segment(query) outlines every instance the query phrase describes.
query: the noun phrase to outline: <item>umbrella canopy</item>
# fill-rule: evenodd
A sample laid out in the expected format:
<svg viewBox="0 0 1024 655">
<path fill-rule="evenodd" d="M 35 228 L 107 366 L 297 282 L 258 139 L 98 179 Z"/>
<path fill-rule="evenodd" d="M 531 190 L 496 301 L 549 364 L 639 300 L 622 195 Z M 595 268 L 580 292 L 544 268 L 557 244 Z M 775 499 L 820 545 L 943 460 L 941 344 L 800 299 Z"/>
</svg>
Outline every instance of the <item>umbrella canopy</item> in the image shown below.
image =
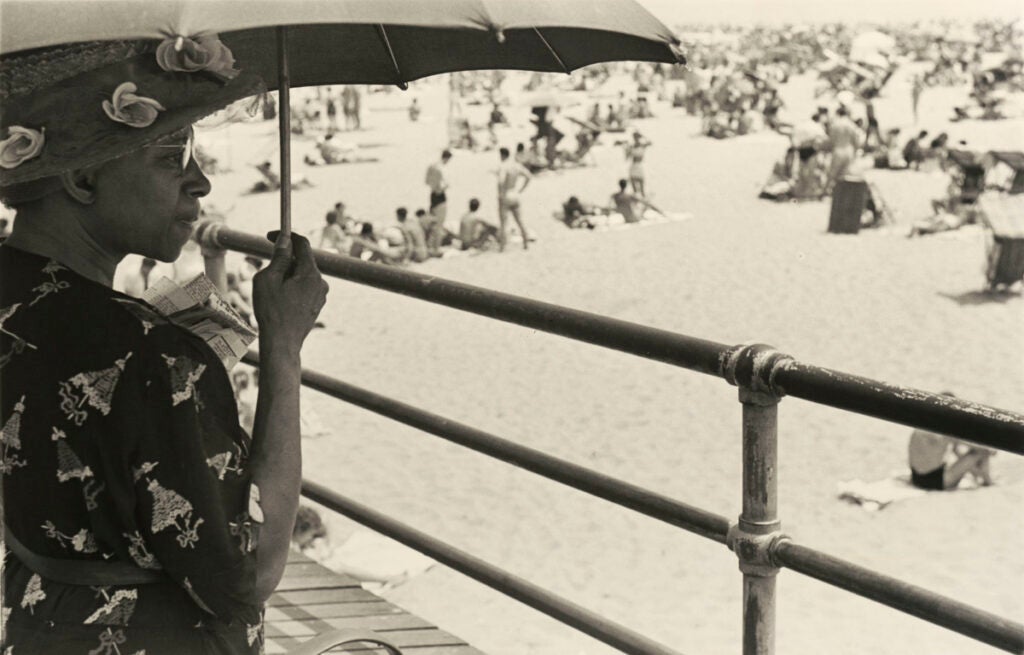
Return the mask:
<svg viewBox="0 0 1024 655">
<path fill-rule="evenodd" d="M 78 41 L 126 39 L 161 39 L 171 35 L 195 36 L 218 32 L 241 66 L 262 76 L 270 90 L 279 87 L 276 27 L 289 26 L 287 54 L 291 86 L 331 84 L 400 84 L 435 74 L 459 70 L 514 69 L 565 73 L 592 63 L 617 60 L 684 62 L 678 41 L 671 31 L 633 0 L 321 0 L 253 0 L 243 3 L 232 0 L 89 0 L 4 0 L 0 20 L 0 54 Z"/>
<path fill-rule="evenodd" d="M 174 36 L 197 37 L 216 32 L 232 52 L 240 68 L 260 75 L 269 89 L 279 89 L 281 144 L 281 231 L 290 232 L 290 180 L 289 87 L 332 84 L 404 84 L 429 75 L 462 70 L 514 69 L 566 73 L 591 63 L 630 60 L 684 63 L 679 43 L 671 31 L 634 0 L 246 0 L 88 0 L 4 0 L 0 14 L 0 55 L 62 44 L 98 40 L 163 39 Z"/>
</svg>

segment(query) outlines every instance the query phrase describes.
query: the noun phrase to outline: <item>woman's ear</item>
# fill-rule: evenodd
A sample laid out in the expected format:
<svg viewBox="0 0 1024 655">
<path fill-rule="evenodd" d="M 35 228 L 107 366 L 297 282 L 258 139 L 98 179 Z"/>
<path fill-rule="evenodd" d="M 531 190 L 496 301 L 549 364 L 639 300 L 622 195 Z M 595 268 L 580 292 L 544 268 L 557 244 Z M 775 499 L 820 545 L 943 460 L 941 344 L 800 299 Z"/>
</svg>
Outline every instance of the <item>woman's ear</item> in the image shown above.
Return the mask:
<svg viewBox="0 0 1024 655">
<path fill-rule="evenodd" d="M 89 168 L 77 169 L 61 173 L 60 177 L 64 190 L 74 199 L 83 204 L 89 205 L 95 203 L 95 167 L 89 167 Z"/>
</svg>

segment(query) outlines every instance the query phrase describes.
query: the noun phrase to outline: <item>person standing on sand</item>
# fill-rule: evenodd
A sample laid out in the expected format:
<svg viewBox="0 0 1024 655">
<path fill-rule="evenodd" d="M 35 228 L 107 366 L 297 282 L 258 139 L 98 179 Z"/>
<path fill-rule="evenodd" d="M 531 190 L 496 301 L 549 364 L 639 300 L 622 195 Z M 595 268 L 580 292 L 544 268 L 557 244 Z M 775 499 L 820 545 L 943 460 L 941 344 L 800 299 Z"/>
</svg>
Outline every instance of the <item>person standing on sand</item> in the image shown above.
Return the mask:
<svg viewBox="0 0 1024 655">
<path fill-rule="evenodd" d="M 832 159 L 825 193 L 831 193 L 839 180 L 848 172 L 851 165 L 854 161 L 862 141 L 862 131 L 850 120 L 848 111 L 846 107 L 842 106 L 836 111 L 836 119 L 829 128 L 828 133 L 832 154 Z"/>
<path fill-rule="evenodd" d="M 501 163 L 497 171 L 498 194 L 499 228 L 499 248 L 502 252 L 507 242 L 507 224 L 508 214 L 511 213 L 520 231 L 524 250 L 528 248 L 529 238 L 521 217 L 520 195 L 530 183 L 532 176 L 522 165 L 510 158 L 510 151 L 505 146 L 499 149 Z M 524 180 L 522 186 L 516 189 L 520 179 Z"/>
<path fill-rule="evenodd" d="M 430 187 L 429 206 L 429 213 L 432 218 L 427 229 L 427 247 L 432 256 L 440 256 L 440 245 L 444 232 L 444 228 L 447 212 L 447 202 L 446 191 L 449 185 L 443 170 L 453 155 L 450 150 L 446 149 L 441 154 L 441 159 L 428 166 L 425 177 L 425 183 Z"/>
<path fill-rule="evenodd" d="M 647 148 L 652 144 L 637 129 L 633 134 L 633 142 L 626 145 L 626 157 L 630 163 L 628 174 L 633 191 L 640 196 L 646 197 L 645 186 L 645 175 L 643 165 L 643 161 Z"/>
</svg>

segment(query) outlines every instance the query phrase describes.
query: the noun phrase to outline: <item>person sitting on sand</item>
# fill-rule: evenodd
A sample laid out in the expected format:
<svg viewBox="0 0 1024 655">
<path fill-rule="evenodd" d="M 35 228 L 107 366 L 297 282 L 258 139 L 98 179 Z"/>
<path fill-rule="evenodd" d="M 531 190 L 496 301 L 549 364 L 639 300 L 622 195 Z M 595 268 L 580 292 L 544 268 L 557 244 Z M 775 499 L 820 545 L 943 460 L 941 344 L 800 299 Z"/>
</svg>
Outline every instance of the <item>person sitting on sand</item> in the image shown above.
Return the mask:
<svg viewBox="0 0 1024 655">
<path fill-rule="evenodd" d="M 334 135 L 329 133 L 317 140 L 316 147 L 325 164 L 332 164 L 341 163 L 349 161 L 357 148 L 355 144 L 349 143 L 342 143 L 334 140 Z"/>
<path fill-rule="evenodd" d="M 374 232 L 373 224 L 369 222 L 364 222 L 361 227 L 359 235 L 354 237 L 348 252 L 349 256 L 371 262 L 389 263 L 388 258 L 383 250 L 377 242 L 377 238 Z"/>
<path fill-rule="evenodd" d="M 323 250 L 327 246 L 341 254 L 347 253 L 350 247 L 350 239 L 338 222 L 338 217 L 343 211 L 344 204 L 338 202 L 335 210 L 327 213 L 325 218 L 326 224 L 321 231 L 319 243 L 317 247 Z"/>
<path fill-rule="evenodd" d="M 468 250 L 474 248 L 483 250 L 488 249 L 489 243 L 498 244 L 498 227 L 486 221 L 479 216 L 480 201 L 476 198 L 471 198 L 468 206 L 469 210 L 460 220 L 459 240 L 461 250 Z"/>
<path fill-rule="evenodd" d="M 955 490 L 966 475 L 971 474 L 979 485 L 988 486 L 992 484 L 989 461 L 996 451 L 973 446 L 954 438 L 921 430 L 915 430 L 911 436 L 908 448 L 908 461 L 911 471 L 911 482 L 916 487 L 929 490 Z"/>
<path fill-rule="evenodd" d="M 399 207 L 396 211 L 396 218 L 404 239 L 404 246 L 405 258 L 417 263 L 422 262 L 429 258 L 426 242 L 426 236 L 418 220 L 408 221 L 408 210 L 404 207 Z"/>
<path fill-rule="evenodd" d="M 611 199 L 615 210 L 619 212 L 623 217 L 626 223 L 636 223 L 643 219 L 643 213 L 635 211 L 638 204 L 651 209 L 664 217 L 664 212 L 657 208 L 648 200 L 642 196 L 636 193 L 632 193 L 627 190 L 628 182 L 624 179 L 620 179 L 618 183 L 619 187 L 619 191 L 611 195 Z"/>
</svg>

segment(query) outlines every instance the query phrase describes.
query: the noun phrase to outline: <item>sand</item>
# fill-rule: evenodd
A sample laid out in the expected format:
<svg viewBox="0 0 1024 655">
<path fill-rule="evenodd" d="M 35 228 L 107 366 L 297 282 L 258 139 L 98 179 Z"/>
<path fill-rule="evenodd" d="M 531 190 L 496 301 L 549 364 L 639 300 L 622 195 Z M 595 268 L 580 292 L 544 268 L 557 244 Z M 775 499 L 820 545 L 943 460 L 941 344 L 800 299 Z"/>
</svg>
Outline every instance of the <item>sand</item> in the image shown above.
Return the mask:
<svg viewBox="0 0 1024 655">
<path fill-rule="evenodd" d="M 851 237 L 826 234 L 828 202 L 772 203 L 755 197 L 787 140 L 769 132 L 719 142 L 698 136 L 699 120 L 658 102 L 656 118 L 636 123 L 655 144 L 648 153 L 648 186 L 660 207 L 694 215 L 689 220 L 600 233 L 568 230 L 549 216 L 570 194 L 602 203 L 627 167 L 621 151 L 606 142 L 594 150 L 597 166 L 538 176 L 524 195 L 526 221 L 539 240 L 528 250 L 446 258 L 418 265 L 418 271 L 731 344 L 752 341 L 769 343 L 805 362 L 933 391 L 949 389 L 966 398 L 1017 411 L 1024 409 L 1024 349 L 1021 295 L 984 296 L 985 233 L 979 229 L 912 240 L 904 237 L 910 221 L 928 214 L 928 200 L 946 187 L 940 173 L 892 172 L 881 183 L 900 223 Z M 304 365 L 735 519 L 740 507 L 740 408 L 735 390 L 723 381 L 333 279 L 323 329 L 313 331 L 304 350 Z M 735 557 L 726 548 L 311 392 L 302 401 L 332 433 L 304 441 L 305 475 L 684 652 L 738 652 L 741 641 L 741 583 Z M 1024 618 L 1023 460 L 1004 452 L 993 460 L 996 487 L 905 500 L 873 514 L 836 498 L 836 483 L 850 479 L 877 480 L 904 466 L 909 429 L 787 398 L 780 405 L 780 512 L 785 530 L 802 543 L 1017 620 Z M 317 186 L 293 194 L 296 231 L 314 231 L 333 202 L 343 200 L 356 217 L 386 224 L 397 206 L 426 206 L 423 173 L 446 142 L 447 86 L 444 78 L 417 83 L 410 91 L 366 96 L 365 130 L 344 137 L 373 147 L 378 163 L 312 169 L 300 163 L 312 142 L 295 139 L 296 177 L 308 177 Z M 786 570 L 779 575 L 777 642 L 781 653 L 985 653 L 992 648 Z M 389 591 L 390 598 L 494 655 L 605 653 L 613 650 L 439 565 Z M 275 157 L 275 123 L 258 122 L 205 133 L 202 138 L 235 172 L 215 176 L 211 203 L 229 212 L 231 225 L 258 233 L 274 227 L 278 197 L 237 195 L 257 177 L 249 165 Z M 945 124 L 952 103 L 966 96 L 963 88 L 926 90 L 921 125 L 982 147 L 1022 148 L 1024 120 Z M 449 221 L 455 221 L 473 195 L 493 217 L 495 153 L 457 152 L 450 165 Z M 909 86 L 903 69 L 877 106 L 881 125 L 911 127 Z M 792 117 L 803 118 L 813 107 L 810 78 L 800 77 L 784 88 Z M 513 127 L 499 135 L 509 146 L 529 132 L 524 108 L 512 108 Z M 348 521 L 329 515 L 333 541 L 340 545 L 355 529 Z M 415 95 L 425 109 L 420 123 L 410 123 L 403 110 Z"/>
</svg>

